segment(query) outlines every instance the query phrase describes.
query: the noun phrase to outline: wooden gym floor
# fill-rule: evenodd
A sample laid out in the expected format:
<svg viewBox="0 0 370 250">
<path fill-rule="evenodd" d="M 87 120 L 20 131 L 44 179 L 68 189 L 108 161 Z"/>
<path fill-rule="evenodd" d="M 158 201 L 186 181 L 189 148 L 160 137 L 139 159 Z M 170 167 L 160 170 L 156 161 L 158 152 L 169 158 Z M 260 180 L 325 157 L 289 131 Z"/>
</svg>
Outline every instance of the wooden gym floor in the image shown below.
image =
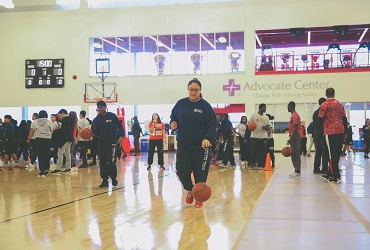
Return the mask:
<svg viewBox="0 0 370 250">
<path fill-rule="evenodd" d="M 242 170 L 238 167 L 225 169 L 215 166 L 211 167 L 207 183 L 212 187 L 213 195 L 203 208 L 197 208 L 184 202 L 186 194 L 183 190 L 177 178 L 174 167 L 175 159 L 174 153 L 165 153 L 166 171 L 160 171 L 155 165 L 149 173 L 146 169 L 146 153 L 136 157 L 130 156 L 118 163 L 119 185 L 115 188 L 98 188 L 101 181 L 97 167 L 82 169 L 75 173 L 37 178 L 38 170 L 29 171 L 21 168 L 13 170 L 2 168 L 0 172 L 0 249 L 177 249 L 289 249 L 337 249 L 369 249 L 370 241 L 370 160 L 364 158 L 362 153 L 341 158 L 340 165 L 342 176 L 342 184 L 327 183 L 318 175 L 313 173 L 313 158 L 302 157 L 302 178 L 292 180 L 287 176 L 294 171 L 289 158 L 282 158 L 278 152 L 275 173 L 256 170 Z"/>
<path fill-rule="evenodd" d="M 212 187 L 212 196 L 203 208 L 196 208 L 192 205 L 185 204 L 185 193 L 175 173 L 175 153 L 165 153 L 165 171 L 160 171 L 154 164 L 151 171 L 146 170 L 147 153 L 139 156 L 129 156 L 118 163 L 118 187 L 99 188 L 100 180 L 98 166 L 81 169 L 76 173 L 63 174 L 59 176 L 53 175 L 37 178 L 39 171 L 20 168 L 12 170 L 1 168 L 0 173 L 0 249 L 231 249 L 235 244 L 251 212 L 272 174 L 271 172 L 242 170 L 238 167 L 222 169 L 216 166 L 211 166 L 207 183 Z"/>
</svg>

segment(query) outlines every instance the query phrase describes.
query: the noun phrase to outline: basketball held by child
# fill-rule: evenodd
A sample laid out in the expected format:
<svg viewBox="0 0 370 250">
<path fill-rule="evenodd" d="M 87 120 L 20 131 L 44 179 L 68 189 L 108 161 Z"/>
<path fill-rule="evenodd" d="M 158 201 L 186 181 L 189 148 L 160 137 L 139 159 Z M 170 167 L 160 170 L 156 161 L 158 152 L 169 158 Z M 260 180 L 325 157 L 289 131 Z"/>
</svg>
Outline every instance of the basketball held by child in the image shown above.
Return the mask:
<svg viewBox="0 0 370 250">
<path fill-rule="evenodd" d="M 248 124 L 248 128 L 250 131 L 254 131 L 255 130 L 257 126 L 255 122 L 251 121 L 253 122 L 249 122 Z"/>
<path fill-rule="evenodd" d="M 208 200 L 210 197 L 212 193 L 210 186 L 209 186 L 204 182 L 200 182 L 195 184 L 192 190 L 192 194 L 195 200 L 203 202 Z"/>
<path fill-rule="evenodd" d="M 284 147 L 281 151 L 282 155 L 286 157 L 290 157 L 292 155 L 292 151 L 291 147 L 285 146 L 287 147 Z"/>
<path fill-rule="evenodd" d="M 80 131 L 80 137 L 85 140 L 90 140 L 93 135 L 92 130 L 89 128 L 82 128 Z"/>
</svg>

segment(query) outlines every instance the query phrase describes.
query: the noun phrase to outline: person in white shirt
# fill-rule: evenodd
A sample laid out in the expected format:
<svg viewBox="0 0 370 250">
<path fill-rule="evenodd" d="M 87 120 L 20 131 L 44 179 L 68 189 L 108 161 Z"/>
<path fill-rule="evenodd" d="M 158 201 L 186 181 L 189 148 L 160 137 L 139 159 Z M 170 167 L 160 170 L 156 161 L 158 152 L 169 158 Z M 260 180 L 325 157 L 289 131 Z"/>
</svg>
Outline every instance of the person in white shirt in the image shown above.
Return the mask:
<svg viewBox="0 0 370 250">
<path fill-rule="evenodd" d="M 250 160 L 248 163 L 248 169 L 253 169 L 256 164 L 261 171 L 264 167 L 265 163 L 266 149 L 268 134 L 271 124 L 268 117 L 264 114 L 266 111 L 266 104 L 259 104 L 259 112 L 252 114 L 250 118 L 250 122 L 254 122 L 257 126 L 256 129 L 251 132 L 251 145 Z"/>
<path fill-rule="evenodd" d="M 87 150 L 89 146 L 90 140 L 86 140 L 81 138 L 79 134 L 80 134 L 80 131 L 84 128 L 90 128 L 90 126 L 89 121 L 85 118 L 86 116 L 86 111 L 82 110 L 81 110 L 79 115 L 80 119 L 78 123 L 78 145 L 80 148 L 80 156 L 82 159 L 82 166 L 81 164 L 80 168 L 86 168 L 90 165 L 87 164 Z"/>
</svg>

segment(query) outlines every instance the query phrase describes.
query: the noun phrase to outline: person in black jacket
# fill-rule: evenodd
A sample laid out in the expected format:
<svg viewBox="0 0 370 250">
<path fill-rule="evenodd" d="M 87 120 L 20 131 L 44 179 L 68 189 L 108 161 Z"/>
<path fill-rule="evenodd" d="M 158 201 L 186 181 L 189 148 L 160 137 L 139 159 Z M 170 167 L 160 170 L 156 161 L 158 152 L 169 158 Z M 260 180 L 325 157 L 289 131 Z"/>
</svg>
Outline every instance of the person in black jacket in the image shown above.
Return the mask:
<svg viewBox="0 0 370 250">
<path fill-rule="evenodd" d="M 228 162 L 230 162 L 231 166 L 236 166 L 233 152 L 234 150 L 234 132 L 232 124 L 229 119 L 229 118 L 228 114 L 223 114 L 221 124 L 219 128 L 219 131 L 223 138 L 224 142 L 223 154 L 222 161 L 223 162 L 218 165 L 220 167 L 227 167 Z"/>
<path fill-rule="evenodd" d="M 327 145 L 325 139 L 324 134 L 324 130 L 322 122 L 318 117 L 319 109 L 317 109 L 313 114 L 313 138 L 315 147 L 314 168 L 313 173 L 322 173 L 324 179 L 325 177 L 326 179 L 329 169 L 329 154 Z M 327 100 L 323 97 L 319 99 L 318 104 L 320 105 L 326 101 Z M 320 166 L 322 163 L 322 168 L 320 171 Z"/>
<path fill-rule="evenodd" d="M 23 154 L 23 161 L 28 161 L 29 159 L 29 149 L 28 145 L 27 140 L 29 133 L 29 128 L 28 128 L 26 120 L 22 120 L 19 127 L 21 136 L 20 148 L 18 152 L 18 158 L 20 158 Z"/>
<path fill-rule="evenodd" d="M 10 160 L 12 156 L 14 160 L 17 164 L 18 163 L 18 159 L 15 155 L 16 151 L 15 146 L 15 139 L 16 139 L 14 131 L 14 127 L 12 123 L 11 124 L 12 117 L 9 115 L 5 115 L 4 117 L 3 130 L 3 157 L 3 161 L 6 166 L 7 166 L 9 160 Z M 13 170 L 11 166 L 9 166 L 9 170 Z"/>
<path fill-rule="evenodd" d="M 139 155 L 140 151 L 139 142 L 140 135 L 141 133 L 144 137 L 144 132 L 143 134 L 142 129 L 139 123 L 138 118 L 139 117 L 135 116 L 133 118 L 133 123 L 131 128 L 132 134 L 134 138 L 134 144 L 135 152 L 131 155 L 135 156 Z"/>
<path fill-rule="evenodd" d="M 364 141 L 365 145 L 364 156 L 365 159 L 369 159 L 368 153 L 369 155 L 370 141 L 370 119 L 368 118 L 367 117 L 365 124 L 362 129 Z"/>
<path fill-rule="evenodd" d="M 63 162 L 63 154 L 66 158 L 66 163 L 65 165 L 66 169 L 62 171 L 65 172 L 70 172 L 71 170 L 71 161 L 72 157 L 71 152 L 71 146 L 74 139 L 73 132 L 75 122 L 68 114 L 68 112 L 64 109 L 62 109 L 57 113 L 61 115 L 59 117 L 61 120 L 61 125 L 60 129 L 56 129 L 53 133 L 56 133 L 57 140 L 58 152 L 57 157 L 58 157 L 57 161 L 57 165 L 55 170 L 50 173 L 53 174 L 61 174 L 61 169 Z"/>
<path fill-rule="evenodd" d="M 109 187 L 108 178 L 111 177 L 113 187 L 118 185 L 117 177 L 116 156 L 116 144 L 122 142 L 124 135 L 124 129 L 121 122 L 115 114 L 107 111 L 106 103 L 103 101 L 99 101 L 97 104 L 97 110 L 98 114 L 94 121 L 92 129 L 93 130 L 93 134 L 99 137 L 98 146 L 98 152 L 100 159 L 100 175 L 103 180 L 99 187 Z"/>
</svg>

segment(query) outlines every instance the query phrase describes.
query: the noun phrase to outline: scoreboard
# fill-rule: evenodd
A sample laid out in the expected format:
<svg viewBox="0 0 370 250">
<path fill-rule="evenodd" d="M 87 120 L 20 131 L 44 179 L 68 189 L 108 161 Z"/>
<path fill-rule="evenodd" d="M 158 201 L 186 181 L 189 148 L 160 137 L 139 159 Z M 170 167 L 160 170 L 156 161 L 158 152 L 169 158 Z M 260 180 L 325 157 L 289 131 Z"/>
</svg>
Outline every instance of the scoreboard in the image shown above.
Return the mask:
<svg viewBox="0 0 370 250">
<path fill-rule="evenodd" d="M 25 60 L 25 88 L 64 88 L 64 59 L 37 59 L 33 60 Z"/>
</svg>

